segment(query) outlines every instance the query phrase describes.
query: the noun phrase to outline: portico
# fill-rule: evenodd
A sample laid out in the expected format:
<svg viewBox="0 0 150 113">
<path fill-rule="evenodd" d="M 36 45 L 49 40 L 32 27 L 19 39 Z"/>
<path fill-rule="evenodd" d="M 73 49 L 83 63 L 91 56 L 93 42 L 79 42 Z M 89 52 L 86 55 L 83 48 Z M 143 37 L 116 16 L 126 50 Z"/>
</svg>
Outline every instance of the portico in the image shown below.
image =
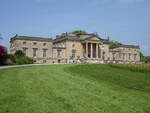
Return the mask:
<svg viewBox="0 0 150 113">
<path fill-rule="evenodd" d="M 101 51 L 100 44 L 102 43 L 94 42 L 85 42 L 85 57 L 89 59 L 101 59 Z"/>
</svg>

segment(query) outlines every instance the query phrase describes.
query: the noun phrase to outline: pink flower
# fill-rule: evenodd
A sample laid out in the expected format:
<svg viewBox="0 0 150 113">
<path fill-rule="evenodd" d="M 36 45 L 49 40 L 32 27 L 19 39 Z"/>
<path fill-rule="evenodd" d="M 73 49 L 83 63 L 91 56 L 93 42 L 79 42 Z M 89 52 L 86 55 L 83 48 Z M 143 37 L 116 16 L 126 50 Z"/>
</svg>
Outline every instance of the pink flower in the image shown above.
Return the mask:
<svg viewBox="0 0 150 113">
<path fill-rule="evenodd" d="M 7 54 L 7 48 L 3 46 L 0 45 L 0 57 L 6 56 Z"/>
</svg>

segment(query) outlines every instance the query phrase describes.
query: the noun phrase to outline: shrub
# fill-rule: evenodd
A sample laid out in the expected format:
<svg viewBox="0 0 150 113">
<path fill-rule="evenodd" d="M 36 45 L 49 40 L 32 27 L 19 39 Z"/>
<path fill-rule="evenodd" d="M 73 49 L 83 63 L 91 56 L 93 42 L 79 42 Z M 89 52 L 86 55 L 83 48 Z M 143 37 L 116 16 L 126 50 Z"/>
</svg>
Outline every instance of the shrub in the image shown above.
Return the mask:
<svg viewBox="0 0 150 113">
<path fill-rule="evenodd" d="M 6 47 L 0 45 L 0 65 L 4 65 L 6 60 L 7 51 Z"/>
<path fill-rule="evenodd" d="M 16 56 L 11 54 L 7 54 L 7 57 L 6 64 L 10 65 L 15 64 L 16 60 Z"/>
<path fill-rule="evenodd" d="M 22 57 L 20 56 L 25 56 L 25 55 L 21 50 L 17 50 L 15 53 L 15 56 Z"/>
<path fill-rule="evenodd" d="M 16 57 L 15 65 L 16 64 L 33 64 L 33 59 L 30 58 L 26 56 L 22 56 L 20 57 Z"/>
</svg>

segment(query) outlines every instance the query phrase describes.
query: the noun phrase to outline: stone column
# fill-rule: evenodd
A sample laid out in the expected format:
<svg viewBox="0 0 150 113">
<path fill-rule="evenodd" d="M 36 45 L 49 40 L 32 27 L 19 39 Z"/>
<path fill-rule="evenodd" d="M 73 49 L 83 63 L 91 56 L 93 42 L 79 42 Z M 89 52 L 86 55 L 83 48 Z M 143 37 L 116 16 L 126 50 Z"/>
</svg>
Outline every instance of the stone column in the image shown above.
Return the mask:
<svg viewBox="0 0 150 113">
<path fill-rule="evenodd" d="M 91 58 L 93 58 L 93 44 L 91 42 L 90 46 L 91 44 Z"/>
<path fill-rule="evenodd" d="M 88 58 L 88 43 L 86 41 L 86 58 Z"/>
<path fill-rule="evenodd" d="M 98 43 L 96 43 L 96 58 L 98 58 Z"/>
</svg>

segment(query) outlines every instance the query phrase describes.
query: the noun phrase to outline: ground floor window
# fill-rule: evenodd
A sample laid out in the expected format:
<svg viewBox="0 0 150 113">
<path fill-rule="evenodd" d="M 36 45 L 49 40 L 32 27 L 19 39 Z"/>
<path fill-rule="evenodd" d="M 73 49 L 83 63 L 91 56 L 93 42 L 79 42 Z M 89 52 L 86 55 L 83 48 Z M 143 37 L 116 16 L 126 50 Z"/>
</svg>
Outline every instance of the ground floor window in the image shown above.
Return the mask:
<svg viewBox="0 0 150 113">
<path fill-rule="evenodd" d="M 44 60 L 43 59 L 43 63 L 46 63 L 48 61 Z"/>
<path fill-rule="evenodd" d="M 72 50 L 72 58 L 75 58 L 76 54 L 76 50 Z"/>
<path fill-rule="evenodd" d="M 58 63 L 61 63 L 61 60 L 58 60 Z"/>
</svg>

